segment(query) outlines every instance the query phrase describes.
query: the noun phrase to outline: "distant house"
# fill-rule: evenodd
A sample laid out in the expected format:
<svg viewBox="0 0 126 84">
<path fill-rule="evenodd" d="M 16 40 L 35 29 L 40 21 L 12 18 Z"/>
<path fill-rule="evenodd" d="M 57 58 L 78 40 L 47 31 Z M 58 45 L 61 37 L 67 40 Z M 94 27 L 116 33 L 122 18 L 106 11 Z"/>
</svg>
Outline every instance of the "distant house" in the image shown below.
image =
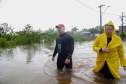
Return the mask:
<svg viewBox="0 0 126 84">
<path fill-rule="evenodd" d="M 98 33 L 94 33 L 88 32 L 83 32 L 82 35 L 87 36 L 93 36 L 94 37 L 100 35 Z"/>
<path fill-rule="evenodd" d="M 92 34 L 89 32 L 83 32 L 83 35 L 87 35 L 88 36 Z"/>
<path fill-rule="evenodd" d="M 122 34 L 122 26 L 119 26 L 119 34 Z M 126 36 L 126 26 L 123 26 L 123 32 Z"/>
</svg>

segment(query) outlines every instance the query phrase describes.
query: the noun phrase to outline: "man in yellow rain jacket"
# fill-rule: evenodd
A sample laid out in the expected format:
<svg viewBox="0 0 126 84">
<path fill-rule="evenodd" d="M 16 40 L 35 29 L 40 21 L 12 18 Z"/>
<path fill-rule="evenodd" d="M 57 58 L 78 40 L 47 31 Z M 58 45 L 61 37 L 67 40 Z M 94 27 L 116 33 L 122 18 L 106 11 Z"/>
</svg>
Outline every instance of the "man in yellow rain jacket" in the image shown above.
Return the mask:
<svg viewBox="0 0 126 84">
<path fill-rule="evenodd" d="M 120 63 L 124 68 L 125 71 L 126 69 L 126 60 L 124 54 L 124 50 L 122 41 L 120 37 L 116 35 L 115 30 L 114 23 L 113 25 L 112 21 L 110 21 L 106 24 L 105 24 L 104 28 L 104 32 L 96 38 L 96 39 L 93 45 L 93 49 L 97 54 L 96 65 L 93 70 L 95 73 L 99 72 L 103 74 L 104 76 L 108 78 L 112 78 L 112 79 L 114 78 L 119 79 L 120 77 L 119 73 L 119 69 Z"/>
</svg>

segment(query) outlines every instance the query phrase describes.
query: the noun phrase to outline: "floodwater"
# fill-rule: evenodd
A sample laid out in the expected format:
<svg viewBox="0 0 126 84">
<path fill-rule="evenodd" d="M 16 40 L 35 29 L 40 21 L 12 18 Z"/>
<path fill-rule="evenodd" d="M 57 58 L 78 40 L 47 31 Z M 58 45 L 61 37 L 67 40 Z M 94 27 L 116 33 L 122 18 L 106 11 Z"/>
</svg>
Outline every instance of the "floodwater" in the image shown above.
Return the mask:
<svg viewBox="0 0 126 84">
<path fill-rule="evenodd" d="M 84 43 L 76 43 L 74 52 L 73 57 L 73 72 L 65 72 L 62 74 L 58 74 L 56 70 L 56 58 L 54 62 L 51 61 L 51 59 L 53 52 L 53 46 L 52 46 L 48 48 L 45 47 L 41 44 L 36 44 L 32 46 L 19 46 L 15 48 L 9 49 L 0 50 L 0 84 L 125 84 L 126 78 L 126 72 L 120 67 L 121 80 L 113 80 L 105 79 L 102 77 L 98 76 L 93 73 L 91 69 L 95 64 L 96 54 L 92 49 L 92 42 L 86 42 Z M 126 44 L 124 41 L 125 49 L 125 53 L 126 51 Z M 125 54 L 126 56 L 126 53 Z"/>
</svg>

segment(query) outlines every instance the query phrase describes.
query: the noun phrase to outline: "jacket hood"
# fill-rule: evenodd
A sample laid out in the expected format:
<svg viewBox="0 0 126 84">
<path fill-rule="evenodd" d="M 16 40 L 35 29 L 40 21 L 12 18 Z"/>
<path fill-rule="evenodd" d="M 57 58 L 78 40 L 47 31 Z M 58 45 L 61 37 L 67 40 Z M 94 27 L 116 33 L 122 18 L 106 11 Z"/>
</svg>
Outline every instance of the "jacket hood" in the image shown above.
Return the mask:
<svg viewBox="0 0 126 84">
<path fill-rule="evenodd" d="M 104 26 L 104 33 L 106 33 L 106 26 L 113 26 L 113 33 L 112 31 L 113 34 L 117 32 L 115 32 L 115 27 L 113 22 L 111 20 L 107 22 Z"/>
</svg>

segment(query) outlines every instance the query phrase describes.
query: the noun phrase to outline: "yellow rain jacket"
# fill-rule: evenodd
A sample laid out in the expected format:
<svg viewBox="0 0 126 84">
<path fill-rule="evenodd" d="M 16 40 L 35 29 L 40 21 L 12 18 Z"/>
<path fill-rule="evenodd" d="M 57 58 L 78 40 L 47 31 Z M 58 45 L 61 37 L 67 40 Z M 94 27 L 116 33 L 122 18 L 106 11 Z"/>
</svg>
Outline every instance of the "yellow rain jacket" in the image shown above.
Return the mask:
<svg viewBox="0 0 126 84">
<path fill-rule="evenodd" d="M 104 66 L 105 60 L 107 64 L 111 73 L 113 76 L 114 77 L 117 79 L 121 78 L 120 77 L 119 72 L 119 67 L 121 63 L 121 66 L 126 66 L 126 60 L 124 56 L 124 50 L 122 41 L 120 37 L 116 35 L 115 31 L 115 27 L 114 30 L 112 34 L 112 39 L 108 45 L 108 47 L 107 44 L 107 36 L 105 32 L 105 31 L 104 29 L 104 33 L 98 36 L 95 41 L 93 45 L 93 49 L 97 54 L 96 65 L 93 70 L 95 72 L 99 72 L 102 68 Z M 105 48 L 106 47 L 110 48 L 109 49 L 109 52 L 105 53 L 106 52 L 99 52 L 101 48 Z M 112 22 L 113 21 L 110 21 L 106 24 L 111 25 L 113 25 L 114 26 Z"/>
</svg>

